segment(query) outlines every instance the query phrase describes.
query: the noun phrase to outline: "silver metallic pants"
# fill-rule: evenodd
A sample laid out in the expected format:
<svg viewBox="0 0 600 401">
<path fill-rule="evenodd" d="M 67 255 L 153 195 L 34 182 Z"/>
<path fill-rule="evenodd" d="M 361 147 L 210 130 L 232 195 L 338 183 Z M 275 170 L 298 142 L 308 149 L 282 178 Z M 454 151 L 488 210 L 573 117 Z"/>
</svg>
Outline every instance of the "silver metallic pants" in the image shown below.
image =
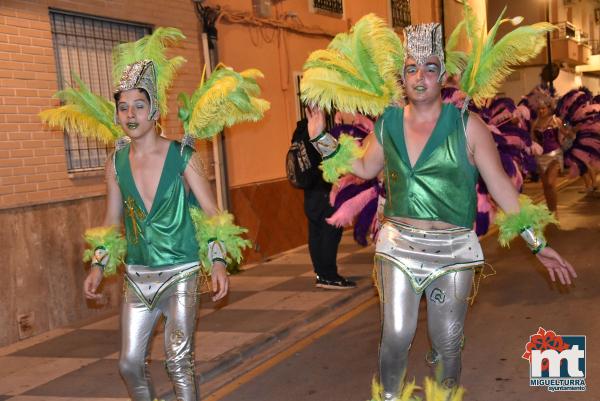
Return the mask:
<svg viewBox="0 0 600 401">
<path fill-rule="evenodd" d="M 421 293 L 415 292 L 406 274 L 389 262 L 380 259 L 376 265 L 378 283 L 381 298 L 382 332 L 379 353 L 379 374 L 384 393 L 383 400 L 394 400 L 402 388 L 407 365 L 408 353 L 416 330 Z M 470 269 L 446 274 L 438 278 L 425 288 L 424 292 L 427 302 L 427 311 L 428 331 L 434 352 L 438 354 L 443 384 L 450 386 L 458 384 L 461 368 L 461 346 L 464 324 L 467 308 L 467 298 L 470 292 L 474 271 Z"/>
<path fill-rule="evenodd" d="M 122 335 L 122 348 L 119 363 L 119 368 L 133 401 L 153 401 L 156 397 L 147 368 L 146 360 L 153 331 L 161 315 L 165 317 L 165 330 L 164 341 L 167 371 L 173 383 L 177 401 L 197 401 L 198 395 L 194 371 L 193 337 L 196 319 L 197 291 L 197 277 L 195 274 L 182 281 L 176 283 L 162 293 L 155 306 L 151 310 L 139 298 L 130 285 L 127 285 L 123 302 L 121 319 Z"/>
</svg>

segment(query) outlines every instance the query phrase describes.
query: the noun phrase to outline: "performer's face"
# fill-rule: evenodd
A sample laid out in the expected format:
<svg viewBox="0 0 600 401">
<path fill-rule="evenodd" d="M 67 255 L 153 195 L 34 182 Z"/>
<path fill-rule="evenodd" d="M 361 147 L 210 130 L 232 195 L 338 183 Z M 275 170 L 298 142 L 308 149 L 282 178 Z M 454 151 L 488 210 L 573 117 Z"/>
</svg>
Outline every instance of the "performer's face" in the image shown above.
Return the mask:
<svg viewBox="0 0 600 401">
<path fill-rule="evenodd" d="M 149 131 L 154 129 L 155 124 L 154 120 L 148 120 L 150 109 L 150 103 L 147 95 L 145 91 L 137 89 L 133 89 L 121 92 L 117 104 L 117 118 L 122 128 L 128 136 L 134 139 L 143 135 Z"/>
<path fill-rule="evenodd" d="M 410 57 L 406 60 L 403 73 L 406 92 L 408 99 L 413 102 L 427 100 L 439 97 L 441 92 L 441 79 L 440 81 L 441 65 L 437 56 L 430 56 L 424 64 L 417 64 L 415 60 Z"/>
</svg>

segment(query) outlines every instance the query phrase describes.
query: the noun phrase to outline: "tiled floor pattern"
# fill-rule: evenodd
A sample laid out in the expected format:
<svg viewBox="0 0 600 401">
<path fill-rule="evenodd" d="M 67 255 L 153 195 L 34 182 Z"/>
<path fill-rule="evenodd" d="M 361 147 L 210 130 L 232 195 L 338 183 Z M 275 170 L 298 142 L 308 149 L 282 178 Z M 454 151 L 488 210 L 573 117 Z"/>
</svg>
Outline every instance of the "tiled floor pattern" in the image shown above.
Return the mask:
<svg viewBox="0 0 600 401">
<path fill-rule="evenodd" d="M 128 399 L 126 390 L 118 372 L 117 364 L 120 345 L 118 315 L 80 327 L 62 329 L 0 349 L 0 401 L 119 401 Z M 265 263 L 257 265 L 231 278 L 231 291 L 225 300 L 215 304 L 202 295 L 195 344 L 195 352 L 198 374 L 211 369 L 219 358 L 237 348 L 246 347 L 265 333 L 269 333 L 308 313 L 348 295 L 348 291 L 326 291 L 314 287 L 314 276 L 306 245 Z M 350 235 L 346 232 L 339 247 L 339 268 L 342 275 L 358 279 L 360 286 L 369 286 L 373 254 L 372 248 L 361 248 L 354 243 Z M 164 369 L 163 333 L 159 327 L 153 340 L 151 351 L 151 373 L 158 395 L 167 392 L 171 387 Z"/>
</svg>

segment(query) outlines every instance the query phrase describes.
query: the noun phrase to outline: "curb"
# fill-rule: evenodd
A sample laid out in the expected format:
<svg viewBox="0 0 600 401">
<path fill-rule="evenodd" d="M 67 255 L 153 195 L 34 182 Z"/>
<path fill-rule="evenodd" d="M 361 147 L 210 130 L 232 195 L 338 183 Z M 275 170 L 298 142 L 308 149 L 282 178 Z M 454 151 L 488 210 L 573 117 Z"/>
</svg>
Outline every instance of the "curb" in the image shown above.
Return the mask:
<svg viewBox="0 0 600 401">
<path fill-rule="evenodd" d="M 326 306 L 319 306 L 303 313 L 293 320 L 257 337 L 254 341 L 233 349 L 218 357 L 216 365 L 203 372 L 197 374 L 198 383 L 203 384 L 240 365 L 248 358 L 256 355 L 275 342 L 282 340 L 288 337 L 293 333 L 301 326 L 311 323 L 345 305 L 352 301 L 363 297 L 366 299 L 370 297 L 373 287 L 369 284 L 371 280 L 366 278 L 357 282 L 366 284 L 353 290 L 349 290 L 349 294 L 338 299 Z"/>
</svg>

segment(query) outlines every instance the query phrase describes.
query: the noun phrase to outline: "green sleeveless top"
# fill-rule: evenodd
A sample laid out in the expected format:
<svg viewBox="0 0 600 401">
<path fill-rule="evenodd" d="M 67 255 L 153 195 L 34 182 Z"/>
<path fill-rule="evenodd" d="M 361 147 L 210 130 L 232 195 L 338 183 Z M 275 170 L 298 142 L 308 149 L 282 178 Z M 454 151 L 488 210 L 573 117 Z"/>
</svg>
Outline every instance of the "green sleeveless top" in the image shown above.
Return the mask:
<svg viewBox="0 0 600 401">
<path fill-rule="evenodd" d="M 402 217 L 445 222 L 461 227 L 472 228 L 476 215 L 477 199 L 476 195 L 477 169 L 468 160 L 466 139 L 461 118 L 461 113 L 453 104 L 443 104 L 441 113 L 433 131 L 415 165 L 411 167 L 406 146 L 403 125 L 403 108 L 389 106 L 379 118 L 375 126 L 375 134 L 384 151 L 385 158 L 384 177 L 388 194 L 383 214 L 392 217 Z M 466 113 L 464 122 L 465 128 L 468 116 Z"/>
<path fill-rule="evenodd" d="M 198 261 L 198 245 L 195 238 L 195 231 L 189 210 L 191 200 L 185 189 L 183 179 L 183 173 L 193 153 L 191 148 L 185 147 L 181 153 L 181 144 L 177 142 L 171 142 L 166 157 L 153 203 L 149 212 L 146 208 L 137 188 L 131 170 L 129 158 L 130 143 L 115 153 L 115 165 L 117 180 L 124 203 L 124 222 L 126 231 L 127 247 L 126 263 L 146 266 L 152 268 Z"/>
</svg>

